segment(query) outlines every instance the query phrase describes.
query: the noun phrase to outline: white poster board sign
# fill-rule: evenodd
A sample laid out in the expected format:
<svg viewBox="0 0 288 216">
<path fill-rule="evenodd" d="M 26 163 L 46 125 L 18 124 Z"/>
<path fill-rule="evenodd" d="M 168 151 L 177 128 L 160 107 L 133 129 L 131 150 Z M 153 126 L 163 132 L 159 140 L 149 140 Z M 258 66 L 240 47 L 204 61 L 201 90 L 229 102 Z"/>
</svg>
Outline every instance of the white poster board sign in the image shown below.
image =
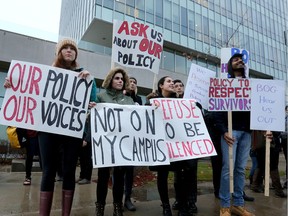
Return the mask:
<svg viewBox="0 0 288 216">
<path fill-rule="evenodd" d="M 216 76 L 216 72 L 210 70 L 192 63 L 190 69 L 189 75 L 187 81 L 184 93 L 184 98 L 187 98 L 194 99 L 200 103 L 204 109 L 208 110 L 208 93 L 210 82 L 210 78 L 214 77 Z"/>
<path fill-rule="evenodd" d="M 251 108 L 251 103 L 250 96 L 251 90 L 250 83 L 249 79 L 244 79 L 220 78 L 210 78 L 209 97 L 208 111 L 249 111 Z"/>
<path fill-rule="evenodd" d="M 220 77 L 223 78 L 230 78 L 228 72 L 228 62 L 231 57 L 236 53 L 243 54 L 243 60 L 245 64 L 245 77 L 248 78 L 249 76 L 249 53 L 248 51 L 244 49 L 234 48 L 221 48 L 221 60 L 220 73 Z"/>
<path fill-rule="evenodd" d="M 93 166 L 94 168 L 120 166 L 148 166 L 169 164 L 168 150 L 165 141 L 165 136 L 161 110 L 151 106 L 143 106 L 121 105 L 109 103 L 98 103 L 95 108 L 91 109 L 91 135 Z"/>
<path fill-rule="evenodd" d="M 169 152 L 169 157 L 171 162 L 176 161 L 199 158 L 207 157 L 211 156 L 216 155 L 215 149 L 208 132 L 203 118 L 201 110 L 196 105 L 195 100 L 191 99 L 183 99 L 163 98 L 151 99 L 152 104 L 158 104 L 160 109 L 162 110 L 164 125 L 165 132 L 166 136 L 166 144 L 168 148 Z"/>
<path fill-rule="evenodd" d="M 123 66 L 136 68 L 145 69 L 149 70 L 156 74 L 158 74 L 161 59 L 161 55 L 163 51 L 163 37 L 162 33 L 152 28 L 148 25 L 143 23 L 137 22 L 130 22 L 126 21 L 114 20 L 113 25 L 112 52 L 112 62 L 115 62 Z"/>
<path fill-rule="evenodd" d="M 251 79 L 251 123 L 250 128 L 256 130 L 284 131 L 285 131 L 285 81 L 281 80 L 275 80 L 255 79 Z"/>
<path fill-rule="evenodd" d="M 7 88 L 5 94 L 0 113 L 0 124 L 7 125 L 34 130 L 47 132 L 75 137 L 82 138 L 83 134 L 86 116 L 93 80 L 91 76 L 86 79 L 77 78 L 79 73 L 71 71 L 44 65 L 12 60 L 7 76 L 11 84 L 11 88 Z"/>
</svg>

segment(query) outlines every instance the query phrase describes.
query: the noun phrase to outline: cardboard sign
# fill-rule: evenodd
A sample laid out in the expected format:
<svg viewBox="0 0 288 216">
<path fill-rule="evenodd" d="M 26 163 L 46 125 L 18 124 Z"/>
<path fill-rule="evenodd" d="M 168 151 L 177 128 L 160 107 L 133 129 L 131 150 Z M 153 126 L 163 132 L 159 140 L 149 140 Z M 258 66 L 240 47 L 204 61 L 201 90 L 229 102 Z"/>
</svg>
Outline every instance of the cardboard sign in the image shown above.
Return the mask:
<svg viewBox="0 0 288 216">
<path fill-rule="evenodd" d="M 163 50 L 163 35 L 159 32 L 148 25 L 143 23 L 137 22 L 133 22 L 114 20 L 113 25 L 112 52 L 112 62 L 115 62 L 123 66 L 136 68 L 145 69 L 149 70 L 156 74 L 158 74 L 161 57 Z"/>
<path fill-rule="evenodd" d="M 210 78 L 214 77 L 216 76 L 216 72 L 210 70 L 192 63 L 191 65 L 189 74 L 184 93 L 184 98 L 194 99 L 200 103 L 204 109 L 208 109 L 208 93 L 210 82 Z"/>
<path fill-rule="evenodd" d="M 201 110 L 196 106 L 195 100 L 191 99 L 183 99 L 161 98 L 151 100 L 152 104 L 157 104 L 162 111 L 163 116 L 164 126 L 166 137 L 166 144 L 168 148 L 170 161 L 176 161 L 199 158 L 212 156 L 217 154 L 208 132 L 203 118 Z"/>
<path fill-rule="evenodd" d="M 11 88 L 7 88 L 0 113 L 0 124 L 14 126 L 34 130 L 66 135 L 81 138 L 83 134 L 86 116 L 93 80 L 91 76 L 86 79 L 77 78 L 79 73 L 49 66 L 13 60 L 8 71 L 8 78 L 11 84 Z"/>
<path fill-rule="evenodd" d="M 144 166 L 162 165 L 169 164 L 168 150 L 165 141 L 165 137 L 161 110 L 151 106 L 141 106 L 121 105 L 109 103 L 98 103 L 95 108 L 91 109 L 91 127 L 93 167 L 95 168 L 100 167 L 123 166 L 127 165 Z"/>
<path fill-rule="evenodd" d="M 251 122 L 250 128 L 256 130 L 284 131 L 285 131 L 285 89 L 286 89 L 284 80 L 273 80 L 255 79 L 251 80 Z"/>
<path fill-rule="evenodd" d="M 250 92 L 251 92 L 250 83 L 249 79 L 230 79 L 232 78 L 226 79 L 210 78 L 209 97 L 209 101 L 208 110 L 211 111 L 249 111 L 251 107 Z"/>
<path fill-rule="evenodd" d="M 220 76 L 222 78 L 230 78 L 229 74 L 228 73 L 228 62 L 231 57 L 236 53 L 243 54 L 243 60 L 245 64 L 245 77 L 248 78 L 249 76 L 249 53 L 248 51 L 244 49 L 234 48 L 222 48 L 221 51 L 221 59 Z"/>
</svg>

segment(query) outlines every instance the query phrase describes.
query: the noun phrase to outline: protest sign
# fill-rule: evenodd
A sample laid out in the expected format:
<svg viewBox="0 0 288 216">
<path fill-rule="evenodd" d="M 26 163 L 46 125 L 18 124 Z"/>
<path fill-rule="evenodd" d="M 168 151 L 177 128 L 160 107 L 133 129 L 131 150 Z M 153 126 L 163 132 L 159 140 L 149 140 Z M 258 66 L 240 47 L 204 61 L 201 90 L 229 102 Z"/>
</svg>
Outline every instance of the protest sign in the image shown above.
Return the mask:
<svg viewBox="0 0 288 216">
<path fill-rule="evenodd" d="M 164 165 L 169 163 L 168 150 L 164 141 L 165 137 L 161 110 L 151 106 L 141 106 L 121 105 L 109 103 L 98 103 L 95 108 L 91 109 L 91 135 L 93 166 L 95 168 L 100 167 L 123 166 L 127 165 L 142 166 Z"/>
<path fill-rule="evenodd" d="M 251 123 L 250 128 L 256 130 L 284 131 L 285 131 L 285 81 L 281 80 L 273 80 L 255 79 L 251 80 Z"/>
<path fill-rule="evenodd" d="M 112 62 L 115 62 L 123 66 L 150 70 L 151 71 L 156 74 L 158 74 L 161 57 L 163 50 L 163 37 L 162 33 L 152 28 L 148 25 L 143 23 L 137 22 L 130 22 L 126 21 L 114 20 L 113 25 L 112 52 Z"/>
<path fill-rule="evenodd" d="M 251 89 L 249 79 L 237 79 L 225 78 L 221 79 L 215 78 L 210 78 L 209 97 L 208 111 L 249 111 L 251 106 L 250 93 Z"/>
<path fill-rule="evenodd" d="M 91 75 L 86 79 L 77 78 L 79 73 L 71 71 L 44 65 L 12 60 L 7 76 L 11 84 L 11 88 L 7 88 L 5 94 L 0 114 L 0 123 L 6 125 L 59 134 L 63 134 L 69 136 L 82 138 L 84 127 L 89 100 L 93 81 Z"/>
<path fill-rule="evenodd" d="M 199 102 L 202 106 L 203 108 L 208 109 L 208 93 L 210 81 L 210 77 L 211 78 L 216 76 L 216 72 L 210 70 L 192 63 L 191 65 L 189 74 L 184 93 L 184 98 L 187 98 L 194 99 Z"/>
<path fill-rule="evenodd" d="M 221 60 L 220 73 L 220 77 L 223 78 L 230 78 L 229 74 L 228 73 L 228 62 L 231 57 L 236 53 L 243 54 L 243 59 L 245 66 L 245 77 L 248 78 L 249 76 L 249 53 L 248 51 L 244 49 L 234 48 L 222 48 L 221 51 Z"/>
<path fill-rule="evenodd" d="M 183 99 L 163 98 L 151 99 L 151 103 L 158 105 L 162 112 L 166 137 L 166 141 L 165 141 L 169 151 L 169 157 L 171 162 L 176 161 L 199 158 L 212 156 L 217 154 L 208 132 L 203 118 L 201 110 L 196 105 L 195 100 L 191 99 Z"/>
</svg>

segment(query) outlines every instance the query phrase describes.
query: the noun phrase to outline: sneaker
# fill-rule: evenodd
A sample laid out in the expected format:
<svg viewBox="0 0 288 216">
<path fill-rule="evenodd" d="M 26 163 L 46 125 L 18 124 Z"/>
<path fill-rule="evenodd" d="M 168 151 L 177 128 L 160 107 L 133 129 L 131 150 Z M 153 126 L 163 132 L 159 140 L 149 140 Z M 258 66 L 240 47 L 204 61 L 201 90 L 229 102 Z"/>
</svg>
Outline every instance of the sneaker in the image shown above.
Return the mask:
<svg viewBox="0 0 288 216">
<path fill-rule="evenodd" d="M 232 206 L 231 209 L 231 213 L 239 216 L 255 216 L 254 214 L 250 212 L 242 206 Z"/>
<path fill-rule="evenodd" d="M 220 211 L 220 216 L 231 216 L 230 208 L 226 208 L 224 207 L 222 208 L 221 206 Z"/>
<path fill-rule="evenodd" d="M 26 178 L 24 182 L 23 181 L 23 185 L 27 185 L 25 186 L 31 185 L 31 178 Z"/>
<path fill-rule="evenodd" d="M 75 182 L 76 183 L 77 183 L 82 180 L 83 180 L 83 179 L 79 177 Z"/>
<path fill-rule="evenodd" d="M 86 184 L 90 184 L 91 182 L 91 181 L 87 179 L 83 179 L 80 181 L 78 181 L 78 184 L 81 185 Z"/>
</svg>

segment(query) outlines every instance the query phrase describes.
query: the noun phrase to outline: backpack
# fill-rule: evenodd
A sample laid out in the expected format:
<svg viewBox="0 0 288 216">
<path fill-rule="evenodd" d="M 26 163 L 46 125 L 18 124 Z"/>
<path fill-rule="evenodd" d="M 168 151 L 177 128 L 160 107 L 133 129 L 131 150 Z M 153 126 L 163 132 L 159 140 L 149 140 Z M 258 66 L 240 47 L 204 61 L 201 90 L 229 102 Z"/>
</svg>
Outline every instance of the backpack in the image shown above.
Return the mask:
<svg viewBox="0 0 288 216">
<path fill-rule="evenodd" d="M 11 148 L 17 149 L 24 148 L 26 144 L 27 140 L 24 134 L 25 133 L 25 129 L 21 129 L 16 127 L 10 126 L 9 125 L 6 129 L 7 136 L 11 146 Z"/>
</svg>

